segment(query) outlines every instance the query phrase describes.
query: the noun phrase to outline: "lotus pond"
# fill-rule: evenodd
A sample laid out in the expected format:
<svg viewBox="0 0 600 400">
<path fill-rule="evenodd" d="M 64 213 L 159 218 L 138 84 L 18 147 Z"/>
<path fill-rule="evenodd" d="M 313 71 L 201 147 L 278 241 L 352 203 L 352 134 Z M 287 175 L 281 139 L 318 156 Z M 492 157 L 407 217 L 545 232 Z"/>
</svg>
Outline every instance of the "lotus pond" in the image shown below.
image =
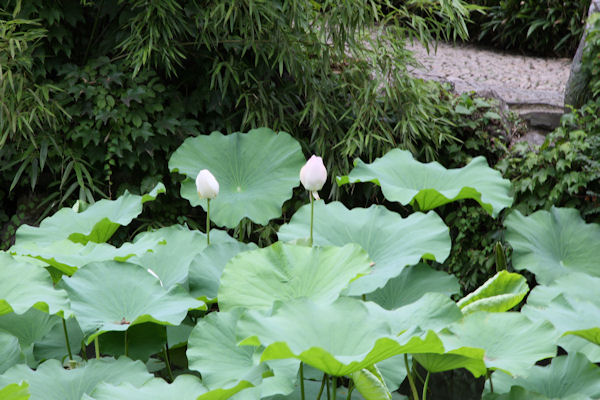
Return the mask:
<svg viewBox="0 0 600 400">
<path fill-rule="evenodd" d="M 180 224 L 142 233 L 117 248 L 108 242 L 118 229 L 139 217 L 146 202 L 161 201 L 162 184 L 143 196 L 126 193 L 117 199 L 65 208 L 42 221 L 39 227 L 21 225 L 11 250 L 0 254 L 0 399 L 22 400 L 191 399 L 358 399 L 375 400 L 407 398 L 398 389 L 414 399 L 430 399 L 434 375 L 462 368 L 485 382 L 483 399 L 600 399 L 600 313 L 600 225 L 586 224 L 575 209 L 557 208 L 525 215 L 511 208 L 511 185 L 480 156 L 462 168 L 449 170 L 436 163 L 420 164 L 407 151 L 393 150 L 370 164 L 357 160 L 347 176 L 333 177 L 338 185 L 379 185 L 386 200 L 412 211 L 405 217 L 380 204 L 350 209 L 338 202 L 309 199 L 278 231 L 278 242 L 266 248 L 237 241 L 226 232 L 245 218 L 261 225 L 282 215 L 282 206 L 300 184 L 299 173 L 306 160 L 299 143 L 287 134 L 263 128 L 244 133 L 206 135 L 187 139 L 169 160 L 170 171 L 183 175 L 180 195 L 194 205 L 210 210 L 210 235 Z M 444 262 L 452 246 L 449 229 L 434 209 L 454 201 L 466 201 L 495 217 L 506 211 L 505 236 L 512 248 L 512 269 L 533 274 L 538 285 L 531 290 L 524 275 L 506 270 L 507 262 L 498 251 L 497 273 L 477 290 L 460 299 L 458 279 L 431 267 L 433 261 Z M 217 196 L 209 200 L 198 197 L 195 178 L 202 169 L 209 169 L 219 183 Z"/>
</svg>

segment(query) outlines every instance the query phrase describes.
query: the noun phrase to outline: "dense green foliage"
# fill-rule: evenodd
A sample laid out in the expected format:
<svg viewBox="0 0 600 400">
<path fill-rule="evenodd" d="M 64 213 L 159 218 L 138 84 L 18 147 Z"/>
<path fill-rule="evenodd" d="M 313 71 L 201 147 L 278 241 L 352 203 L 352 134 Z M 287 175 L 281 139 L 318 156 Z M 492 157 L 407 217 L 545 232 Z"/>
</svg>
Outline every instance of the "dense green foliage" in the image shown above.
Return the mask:
<svg viewBox="0 0 600 400">
<path fill-rule="evenodd" d="M 600 101 L 600 14 L 596 13 L 591 16 L 589 22 L 589 28 L 586 39 L 582 60 L 582 75 L 587 82 L 587 86 L 583 93 L 583 100 Z"/>
<path fill-rule="evenodd" d="M 471 0 L 471 2 L 486 7 L 483 14 L 474 16 L 474 23 L 469 26 L 472 38 L 483 43 L 488 43 L 501 48 L 526 52 L 543 55 L 556 55 L 570 57 L 574 54 L 580 40 L 590 4 L 590 0 L 486 0 Z"/>
</svg>

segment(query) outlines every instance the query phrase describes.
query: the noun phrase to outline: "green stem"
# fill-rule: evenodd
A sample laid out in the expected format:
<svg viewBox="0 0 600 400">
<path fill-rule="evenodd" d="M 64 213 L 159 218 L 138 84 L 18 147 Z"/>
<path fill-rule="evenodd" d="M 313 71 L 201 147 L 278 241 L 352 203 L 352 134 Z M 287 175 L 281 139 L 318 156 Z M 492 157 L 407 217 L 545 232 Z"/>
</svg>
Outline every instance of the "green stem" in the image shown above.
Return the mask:
<svg viewBox="0 0 600 400">
<path fill-rule="evenodd" d="M 163 348 L 163 352 L 166 365 L 167 369 L 171 382 L 175 381 L 174 380 L 174 378 L 171 367 L 170 366 L 170 361 L 168 355 L 168 345 L 169 344 L 165 343 L 165 347 Z"/>
<path fill-rule="evenodd" d="M 366 294 L 362 294 L 362 300 L 366 302 L 367 301 Z"/>
<path fill-rule="evenodd" d="M 346 400 L 351 400 L 351 395 L 354 389 L 353 381 L 351 380 L 348 387 L 348 392 Z"/>
<path fill-rule="evenodd" d="M 337 390 L 337 378 L 336 376 L 332 376 L 332 400 L 336 400 Z"/>
<path fill-rule="evenodd" d="M 326 382 L 327 398 L 328 400 L 332 400 L 330 398 L 330 390 L 329 377 L 327 377 Z"/>
<path fill-rule="evenodd" d="M 491 372 L 488 368 L 487 373 L 487 374 L 490 384 L 490 389 L 491 393 L 494 393 L 494 391 L 492 379 L 491 375 L 493 374 Z"/>
<path fill-rule="evenodd" d="M 64 318 L 62 318 L 62 321 L 65 339 L 67 349 L 68 353 L 69 359 L 71 362 L 73 360 L 72 351 L 71 351 L 69 339 L 66 324 L 66 322 Z"/>
<path fill-rule="evenodd" d="M 309 190 L 309 196 L 311 204 L 311 211 L 310 230 L 310 234 L 309 245 L 312 246 L 313 244 L 313 230 L 314 210 L 314 202 L 312 193 Z"/>
<path fill-rule="evenodd" d="M 81 346 L 81 350 L 82 358 L 85 360 L 83 361 L 88 361 L 86 346 L 84 341 L 82 339 Z"/>
<path fill-rule="evenodd" d="M 304 379 L 303 366 L 303 362 L 301 362 L 299 372 L 300 370 L 300 380 L 301 398 L 303 400 L 305 400 L 305 394 Z"/>
<path fill-rule="evenodd" d="M 408 360 L 408 355 L 406 352 L 404 355 L 404 360 L 407 373 L 407 376 L 411 390 L 413 398 L 413 400 L 417 400 L 420 398 L 419 397 L 411 370 L 409 367 Z"/>
<path fill-rule="evenodd" d="M 128 330 L 125 330 L 124 339 L 124 355 L 128 357 L 128 352 L 129 348 L 128 343 Z"/>
<path fill-rule="evenodd" d="M 430 372 L 428 370 L 425 381 L 424 383 L 422 400 L 427 400 L 427 396 L 428 384 L 430 376 Z"/>
<path fill-rule="evenodd" d="M 323 377 L 318 395 L 316 399 L 316 400 L 320 400 L 325 386 L 325 383 L 327 379 L 327 374 L 324 374 Z"/>
<path fill-rule="evenodd" d="M 207 208 L 206 225 L 207 245 L 210 245 L 210 199 L 207 199 Z"/>
<path fill-rule="evenodd" d="M 100 359 L 100 351 L 99 340 L 97 336 L 94 340 L 94 344 L 95 348 L 96 359 Z"/>
</svg>

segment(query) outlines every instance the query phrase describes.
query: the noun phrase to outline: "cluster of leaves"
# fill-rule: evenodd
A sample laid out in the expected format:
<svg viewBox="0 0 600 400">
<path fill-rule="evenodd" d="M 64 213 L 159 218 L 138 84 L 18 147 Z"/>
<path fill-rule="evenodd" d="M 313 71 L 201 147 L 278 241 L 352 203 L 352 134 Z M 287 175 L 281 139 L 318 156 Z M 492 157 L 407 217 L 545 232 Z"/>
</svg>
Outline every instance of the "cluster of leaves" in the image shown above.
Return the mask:
<svg viewBox="0 0 600 400">
<path fill-rule="evenodd" d="M 600 13 L 593 13 L 588 22 L 589 27 L 587 33 L 582 59 L 581 72 L 587 85 L 583 91 L 583 101 L 600 101 L 600 17 Z"/>
<path fill-rule="evenodd" d="M 577 208 L 588 221 L 600 221 L 600 162 L 600 125 L 597 117 L 600 110 L 600 105 L 592 102 L 563 116 L 560 126 L 548 135 L 544 144 L 536 151 L 532 151 L 526 143 L 519 143 L 512 148 L 510 156 L 501 161 L 497 166 L 513 183 L 518 209 L 526 214 L 541 209 L 549 209 L 552 205 Z"/>
<path fill-rule="evenodd" d="M 396 392 L 405 380 L 413 400 L 430 397 L 429 375 L 464 368 L 475 377 L 488 377 L 484 399 L 566 398 L 575 395 L 588 399 L 599 397 L 600 368 L 592 363 L 599 360 L 597 288 L 600 226 L 583 222 L 576 210 L 555 208 L 526 217 L 516 210 L 506 218 L 507 238 L 514 250 L 512 259 L 515 269 L 530 269 L 544 285 L 534 288 L 521 312 L 509 312 L 530 292 L 523 275 L 502 270 L 471 294 L 455 302 L 448 297 L 460 288 L 455 278 L 418 261 L 446 259 L 452 246 L 447 227 L 433 209 L 461 200 L 470 200 L 494 217 L 511 204 L 510 183 L 478 157 L 461 169 L 447 169 L 436 163 L 419 163 L 407 151 L 396 149 L 369 164 L 359 161 L 348 175 L 336 178 L 339 185 L 370 181 L 380 187 L 387 200 L 418 210 L 405 218 L 381 205 L 350 209 L 338 202 L 317 202 L 301 207 L 278 232 L 279 242 L 265 248 L 238 242 L 218 228 L 207 234 L 178 225 L 142 233 L 118 248 L 106 243 L 120 227 L 130 224 L 141 212 L 144 203 L 160 201 L 161 184 L 143 197 L 126 193 L 115 201 L 102 200 L 84 210 L 65 208 L 43 221 L 40 227 L 20 226 L 15 245 L 6 253 L 0 253 L 0 384 L 0 396 L 25 400 L 136 399 L 299 399 L 344 396 L 351 399 L 386 400 L 403 397 Z M 198 136 L 183 143 L 170 160 L 171 169 L 184 175 L 180 194 L 204 208 L 209 206 L 188 193 L 198 169 L 209 168 L 222 185 L 218 198 L 214 198 L 215 224 L 233 228 L 245 217 L 261 224 L 281 214 L 281 206 L 298 184 L 298 170 L 305 161 L 299 143 L 288 135 L 263 128 L 244 134 Z M 535 362 L 552 358 L 550 366 L 538 367 Z M 556 357 L 558 344 L 569 354 Z M 305 243 L 311 228 L 315 243 Z M 418 371 L 425 371 L 427 377 L 419 383 Z M 565 380 L 573 385 L 547 385 Z"/>
<path fill-rule="evenodd" d="M 484 13 L 475 16 L 474 21 L 469 27 L 473 36 L 477 41 L 494 45 L 502 48 L 544 55 L 573 56 L 583 32 L 591 0 L 488 0 L 471 0 L 476 4 L 485 6 Z"/>
</svg>

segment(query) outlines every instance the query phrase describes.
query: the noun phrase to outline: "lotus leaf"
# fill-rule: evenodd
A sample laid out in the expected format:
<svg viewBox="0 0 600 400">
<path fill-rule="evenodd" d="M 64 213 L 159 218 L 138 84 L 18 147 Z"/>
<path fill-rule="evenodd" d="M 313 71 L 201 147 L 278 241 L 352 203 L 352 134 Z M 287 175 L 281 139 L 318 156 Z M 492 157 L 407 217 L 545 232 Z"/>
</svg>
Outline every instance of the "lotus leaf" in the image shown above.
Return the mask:
<svg viewBox="0 0 600 400">
<path fill-rule="evenodd" d="M 552 207 L 550 211 L 540 210 L 526 217 L 516 210 L 510 213 L 504 222 L 507 228 L 506 239 L 513 248 L 512 260 L 514 268 L 519 270 L 526 269 L 534 273 L 538 282 L 544 284 L 549 283 L 561 276 L 571 272 L 583 272 L 593 276 L 600 276 L 597 260 L 600 259 L 600 224 L 587 224 L 580 216 L 578 211 L 574 209 Z"/>
<path fill-rule="evenodd" d="M 234 388 L 228 389 L 216 389 L 212 391 L 208 390 L 197 377 L 190 375 L 179 375 L 171 385 L 159 378 L 152 379 L 141 387 L 137 387 L 128 383 L 124 383 L 117 386 L 109 383 L 102 383 L 94 390 L 93 395 L 89 400 L 112 400 L 116 399 L 139 400 L 223 400 L 227 399 L 247 386 L 241 384 Z"/>
<path fill-rule="evenodd" d="M 458 281 L 455 277 L 442 271 L 438 271 L 433 269 L 425 263 L 421 263 L 417 265 L 404 268 L 399 276 L 388 281 L 386 286 L 371 293 L 366 296 L 367 300 L 375 302 L 385 309 L 391 310 L 413 303 L 421 298 L 425 293 L 442 293 L 448 296 L 459 292 L 460 288 Z"/>
<path fill-rule="evenodd" d="M 22 352 L 28 364 L 33 367 L 37 365 L 34 355 L 34 343 L 40 341 L 61 321 L 60 317 L 46 313 L 34 308 L 32 308 L 22 314 L 9 313 L 0 316 L 0 330 L 5 331 L 18 338 L 19 344 Z M 63 348 L 66 353 L 66 347 L 64 343 L 64 335 L 63 337 Z"/>
<path fill-rule="evenodd" d="M 349 244 L 343 247 L 309 247 L 286 244 L 278 242 L 267 248 L 244 252 L 233 258 L 224 269 L 218 294 L 220 310 L 226 311 L 237 307 L 257 309 L 270 309 L 275 301 L 306 297 L 318 302 L 334 302 L 352 280 L 370 271 L 370 262 L 365 251 L 355 244 Z"/>
<path fill-rule="evenodd" d="M 66 347 L 64 329 L 61 321 L 57 321 L 50 331 L 42 339 L 35 342 L 33 348 L 33 353 L 35 360 L 39 361 L 53 358 L 61 360 L 66 359 L 68 352 Z M 72 354 L 77 354 L 81 349 L 81 343 L 85 337 L 80 327 L 75 318 L 70 318 L 66 321 L 66 325 Z"/>
<path fill-rule="evenodd" d="M 15 259 L 10 255 L 0 251 L 0 315 L 12 312 L 19 314 L 23 313 L 33 306 L 39 309 L 53 314 L 58 313 L 69 315 L 69 309 L 67 296 L 64 290 L 58 290 L 54 289 L 51 277 L 45 269 Z"/>
<path fill-rule="evenodd" d="M 189 290 L 191 295 L 208 303 L 215 302 L 217 299 L 218 290 L 220 286 L 222 272 L 229 260 L 239 253 L 258 248 L 252 243 L 245 244 L 237 241 L 233 243 L 213 243 L 196 256 L 190 265 L 189 270 Z"/>
<path fill-rule="evenodd" d="M 600 368 L 588 360 L 583 354 L 575 353 L 554 358 L 548 367 L 533 366 L 525 376 L 514 378 L 500 372 L 493 374 L 494 393 L 507 393 L 511 391 L 511 387 L 521 387 L 530 393 L 542 395 L 544 399 L 569 399 L 578 398 L 595 399 L 600 398 Z"/>
<path fill-rule="evenodd" d="M 115 384 L 126 382 L 139 387 L 153 377 L 147 372 L 144 364 L 138 361 L 134 362 L 124 357 L 118 360 L 104 358 L 91 360 L 82 367 L 66 370 L 58 360 L 49 360 L 40 365 L 35 371 L 22 364 L 13 367 L 0 376 L 0 387 L 11 383 L 28 382 L 32 400 L 80 400 L 84 394 L 90 394 L 99 383 L 104 382 Z"/>
<path fill-rule="evenodd" d="M 168 289 L 187 280 L 190 266 L 194 257 L 203 251 L 206 247 L 206 235 L 199 231 L 191 230 L 184 226 L 175 225 L 150 232 L 144 232 L 135 237 L 134 243 L 138 241 L 155 241 L 159 243 L 151 252 L 146 252 L 139 255 L 135 255 L 126 261 L 137 264 L 147 269 L 151 269 L 159 278 L 163 286 Z M 211 242 L 216 243 L 238 243 L 223 231 L 217 230 L 211 230 Z"/>
<path fill-rule="evenodd" d="M 218 132 L 186 139 L 182 145 L 174 152 L 169 162 L 170 171 L 183 173 L 188 178 L 182 183 L 181 194 L 194 206 L 200 205 L 206 210 L 207 203 L 205 199 L 200 200 L 196 192 L 195 179 L 200 170 L 207 169 L 214 175 L 220 186 L 219 195 L 211 201 L 210 218 L 216 225 L 234 228 L 245 217 L 259 224 L 267 224 L 269 220 L 280 216 L 282 204 L 292 196 L 292 189 L 299 185 L 299 172 L 305 161 L 299 143 L 285 132 L 276 133 L 267 128 L 253 129 L 245 134 L 238 132 L 228 135 L 224 135 Z"/>
<path fill-rule="evenodd" d="M 18 338 L 6 332 L 0 330 L 0 374 L 4 373 L 8 369 L 14 365 L 22 361 L 22 355 L 21 350 L 19 344 Z"/>
<path fill-rule="evenodd" d="M 600 346 L 600 300 L 597 295 L 597 291 L 600 284 L 600 278 L 590 276 L 580 273 L 573 273 L 559 278 L 548 286 L 538 286 L 533 290 L 528 299 L 527 305 L 523 308 L 522 312 L 533 320 L 550 321 L 561 335 L 572 334 L 579 336 L 595 344 Z"/>
<path fill-rule="evenodd" d="M 529 291 L 526 279 L 518 273 L 510 273 L 504 270 L 499 272 L 487 281 L 480 287 L 465 297 L 458 301 L 458 305 L 465 314 L 477 311 L 502 312 L 507 311 L 519 304 Z"/>
<path fill-rule="evenodd" d="M 341 246 L 350 243 L 356 243 L 366 250 L 375 265 L 371 273 L 353 282 L 348 291 L 348 295 L 359 295 L 371 292 L 385 285 L 388 280 L 399 275 L 406 266 L 416 264 L 422 258 L 443 262 L 450 253 L 451 243 L 448 228 L 437 214 L 431 212 L 427 214 L 415 213 L 405 218 L 379 205 L 373 205 L 367 209 L 359 208 L 348 210 L 342 203 L 336 202 L 325 204 L 321 201 L 315 202 L 314 244 Z M 310 225 L 310 205 L 300 207 L 289 223 L 282 226 L 278 234 L 279 240 L 290 241 L 309 236 Z"/>
<path fill-rule="evenodd" d="M 79 243 L 75 243 L 67 239 L 57 241 L 50 244 L 40 246 L 34 242 L 26 242 L 21 244 L 17 244 L 11 247 L 10 251 L 19 255 L 29 256 L 47 263 L 54 267 L 63 273 L 71 276 L 77 269 L 89 263 L 112 260 L 121 261 L 125 261 L 135 255 L 140 255 L 155 248 L 159 243 L 156 238 L 147 236 L 133 243 L 126 243 L 118 248 L 106 243 L 99 243 L 89 242 L 84 245 Z"/>
<path fill-rule="evenodd" d="M 386 386 L 382 376 L 377 367 L 375 365 L 355 372 L 351 374 L 351 378 L 357 391 L 367 400 L 392 400 L 392 395 Z"/>
<path fill-rule="evenodd" d="M 397 340 L 386 318 L 381 318 L 386 311 L 382 309 L 378 313 L 373 313 L 374 302 L 369 308 L 359 300 L 348 298 L 341 298 L 332 304 L 316 303 L 304 298 L 276 304 L 272 313 L 268 315 L 258 310 L 251 310 L 242 316 L 238 324 L 239 337 L 245 337 L 241 344 L 266 347 L 260 360 L 265 361 L 275 359 L 296 358 L 330 375 L 339 376 L 348 375 L 397 354 L 428 351 L 433 352 L 442 352 L 443 348 L 437 336 L 431 332 L 423 338 L 411 337 L 404 341 Z"/>
<path fill-rule="evenodd" d="M 0 398 L 4 400 L 29 400 L 30 396 L 27 383 L 23 382 L 22 384 L 10 384 L 1 389 L 0 390 Z"/>
<path fill-rule="evenodd" d="M 91 205 L 84 211 L 79 213 L 71 208 L 63 208 L 51 216 L 46 218 L 41 222 L 39 227 L 34 227 L 27 225 L 23 225 L 17 230 L 15 240 L 18 245 L 26 242 L 34 242 L 39 246 L 48 245 L 58 240 L 67 239 L 77 243 L 85 244 L 89 241 L 99 243 L 106 242 L 121 225 L 127 225 L 142 212 L 142 206 L 145 202 L 153 200 L 161 193 L 165 192 L 164 184 L 160 183 L 149 193 L 142 196 L 131 194 L 127 191 L 116 200 L 101 200 Z"/>
<path fill-rule="evenodd" d="M 63 279 L 64 285 L 70 297 L 73 311 L 84 333 L 89 334 L 88 343 L 103 332 L 110 331 L 125 331 L 132 325 L 148 322 L 153 322 L 164 325 L 179 325 L 186 316 L 188 309 L 201 309 L 206 307 L 203 302 L 193 299 L 181 287 L 176 286 L 168 290 L 162 287 L 158 280 L 141 267 L 134 264 L 106 261 L 108 262 L 92 263 L 79 270 L 72 277 Z"/>
<path fill-rule="evenodd" d="M 489 167 L 484 157 L 477 157 L 464 167 L 457 169 L 447 169 L 438 163 L 434 162 L 424 164 L 415 160 L 410 152 L 405 150 L 394 149 L 370 164 L 366 164 L 359 159 L 355 160 L 355 167 L 348 176 L 338 177 L 337 181 L 339 185 L 360 182 L 372 182 L 381 186 L 383 194 L 387 200 L 399 202 L 404 205 L 413 204 L 420 210 L 430 210 L 453 201 L 465 199 L 474 199 L 490 214 L 496 217 L 501 210 L 512 205 L 513 199 L 509 193 L 511 185 L 509 180 L 503 179 L 499 172 Z"/>
<path fill-rule="evenodd" d="M 493 313 L 480 311 L 468 314 L 461 320 L 451 325 L 443 332 L 439 334 L 446 350 L 453 354 L 481 360 L 484 365 L 479 371 L 485 371 L 485 368 L 492 369 L 499 369 L 516 376 L 526 375 L 529 368 L 539 361 L 556 355 L 556 342 L 558 336 L 550 323 L 545 321 L 533 322 L 522 314 L 513 312 Z M 479 348 L 484 350 L 484 358 L 480 358 Z M 468 369 L 476 375 L 475 369 Z"/>
</svg>

